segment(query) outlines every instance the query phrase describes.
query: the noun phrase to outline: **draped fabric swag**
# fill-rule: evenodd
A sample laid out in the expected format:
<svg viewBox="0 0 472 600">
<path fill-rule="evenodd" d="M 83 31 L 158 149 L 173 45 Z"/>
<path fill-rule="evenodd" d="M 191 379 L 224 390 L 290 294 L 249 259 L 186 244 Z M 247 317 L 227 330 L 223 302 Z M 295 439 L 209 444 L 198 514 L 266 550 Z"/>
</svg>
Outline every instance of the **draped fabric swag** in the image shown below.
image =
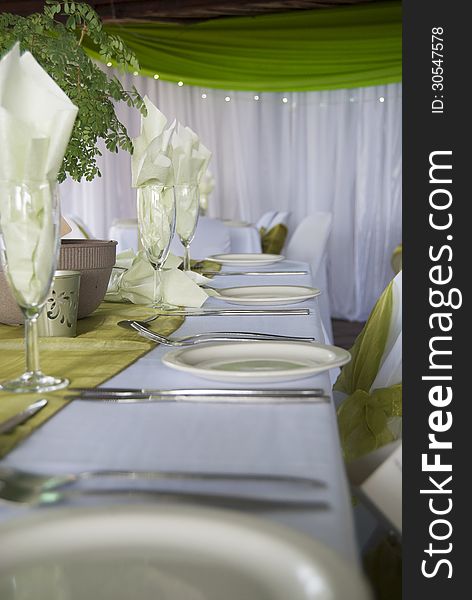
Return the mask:
<svg viewBox="0 0 472 600">
<path fill-rule="evenodd" d="M 299 91 L 350 88 L 392 83 L 401 81 L 402 26 L 401 1 L 346 6 L 332 9 L 303 10 L 257 16 L 216 19 L 189 25 L 156 22 L 107 24 L 105 28 L 108 33 L 119 35 L 136 54 L 141 68 L 140 74 L 152 77 L 157 74 L 161 79 L 198 86 L 237 90 L 278 91 Z M 91 47 L 88 52 L 97 60 L 101 57 Z"/>
</svg>

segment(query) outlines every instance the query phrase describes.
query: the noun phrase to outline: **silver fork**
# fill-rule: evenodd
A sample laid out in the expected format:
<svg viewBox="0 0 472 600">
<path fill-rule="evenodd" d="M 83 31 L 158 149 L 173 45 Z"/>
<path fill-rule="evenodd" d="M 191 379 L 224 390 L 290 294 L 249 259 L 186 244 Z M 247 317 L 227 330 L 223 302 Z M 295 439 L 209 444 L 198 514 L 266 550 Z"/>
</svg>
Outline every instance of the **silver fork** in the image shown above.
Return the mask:
<svg viewBox="0 0 472 600">
<path fill-rule="evenodd" d="M 211 341 L 215 342 L 236 341 L 251 341 L 255 340 L 272 341 L 283 341 L 312 342 L 316 339 L 312 337 L 306 337 L 286 336 L 275 334 L 271 334 L 252 332 L 209 332 L 196 334 L 179 338 L 175 338 L 171 339 L 150 330 L 145 326 L 138 322 L 121 321 L 117 324 L 126 328 L 131 328 L 138 332 L 141 336 L 164 345 L 175 347 L 190 346 Z"/>
<path fill-rule="evenodd" d="M 128 482 L 126 488 L 108 488 L 68 490 L 68 486 L 81 481 L 115 479 L 129 482 L 144 481 L 188 481 L 232 483 L 274 483 L 287 485 L 291 488 L 307 492 L 326 488 L 326 484 L 320 480 L 302 477 L 281 475 L 213 473 L 166 471 L 121 471 L 107 470 L 80 472 L 76 474 L 48 475 L 7 468 L 0 468 L 0 499 L 23 503 L 53 503 L 80 494 L 127 494 L 148 496 L 152 495 L 190 500 L 210 501 L 228 503 L 248 502 L 258 505 L 266 503 L 272 504 L 303 505 L 317 506 L 323 503 L 313 497 L 297 498 L 266 497 L 244 492 L 234 495 L 224 491 L 198 491 L 145 488 L 132 488 Z"/>
</svg>

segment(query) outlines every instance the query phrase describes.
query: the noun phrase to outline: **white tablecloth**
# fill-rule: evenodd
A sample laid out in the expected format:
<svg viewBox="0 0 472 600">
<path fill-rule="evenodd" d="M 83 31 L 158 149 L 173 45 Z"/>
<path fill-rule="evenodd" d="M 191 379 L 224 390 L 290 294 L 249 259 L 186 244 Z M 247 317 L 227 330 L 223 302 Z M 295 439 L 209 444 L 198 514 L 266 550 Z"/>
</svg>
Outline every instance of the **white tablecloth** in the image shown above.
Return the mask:
<svg viewBox="0 0 472 600">
<path fill-rule="evenodd" d="M 231 253 L 262 253 L 260 236 L 259 232 L 254 225 L 246 225 L 244 226 L 234 225 L 230 223 L 226 223 L 229 230 L 231 245 Z"/>
<path fill-rule="evenodd" d="M 42 426 L 1 461 L 0 465 L 47 472 L 67 472 L 105 468 L 126 469 L 157 469 L 206 470 L 301 475 L 322 479 L 327 483 L 327 488 L 316 493 L 331 506 L 328 510 L 308 509 L 258 512 L 259 516 L 279 521 L 319 539 L 350 561 L 358 562 L 353 525 L 351 502 L 342 459 L 333 404 L 296 405 L 180 404 L 176 403 L 122 404 L 74 401 Z M 205 330 L 250 330 L 300 335 L 314 334 L 317 339 L 322 339 L 322 331 L 316 299 L 297 305 L 311 308 L 310 316 L 272 317 L 188 317 L 177 335 L 191 334 Z M 163 366 L 160 359 L 168 349 L 159 346 L 108 382 L 108 386 L 143 387 L 233 387 L 237 386 L 214 383 Z M 279 384 L 280 388 L 303 387 L 320 387 L 330 390 L 329 374 L 325 373 L 315 377 Z M 271 284 L 311 285 L 310 275 L 270 277 Z M 215 288 L 249 284 L 248 277 L 215 277 Z M 0 520 L 26 510 L 0 502 Z M 291 270 L 307 268 L 305 264 L 286 261 L 276 266 Z M 251 284 L 268 283 L 269 277 L 251 277 Z M 206 306 L 227 306 L 222 302 L 211 298 Z"/>
<path fill-rule="evenodd" d="M 128 249 L 133 249 L 136 253 L 138 249 L 138 226 L 137 219 L 122 219 L 114 222 L 110 228 L 108 235 L 109 239 L 117 241 L 117 253 L 122 252 Z"/>
<path fill-rule="evenodd" d="M 205 217 L 201 217 L 197 226 L 197 231 L 195 239 L 190 248 L 192 256 L 200 259 L 212 254 L 225 253 L 261 253 L 261 247 L 260 234 L 254 225 L 240 226 Z M 137 219 L 127 219 L 114 222 L 109 231 L 109 238 L 118 241 L 117 252 L 121 252 L 132 247 L 136 252 L 138 248 L 138 230 Z M 172 243 L 171 251 L 177 254 L 182 254 L 182 247 L 176 236 Z M 205 229 L 204 224 L 208 225 L 209 233 Z"/>
</svg>

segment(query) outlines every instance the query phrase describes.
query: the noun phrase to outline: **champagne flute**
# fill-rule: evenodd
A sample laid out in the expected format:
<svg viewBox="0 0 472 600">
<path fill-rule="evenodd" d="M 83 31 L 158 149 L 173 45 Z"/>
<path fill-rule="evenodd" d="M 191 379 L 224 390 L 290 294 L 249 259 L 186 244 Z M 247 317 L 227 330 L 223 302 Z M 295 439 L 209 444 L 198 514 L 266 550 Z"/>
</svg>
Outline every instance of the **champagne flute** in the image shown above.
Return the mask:
<svg viewBox="0 0 472 600">
<path fill-rule="evenodd" d="M 175 195 L 173 186 L 153 185 L 147 185 L 137 189 L 137 210 L 140 240 L 147 257 L 154 270 L 154 285 L 152 306 L 156 308 L 162 308 L 164 304 L 162 294 L 161 275 L 164 263 L 168 256 L 170 245 L 175 231 L 176 213 Z"/>
<path fill-rule="evenodd" d="M 20 393 L 52 391 L 66 387 L 69 383 L 67 379 L 45 375 L 40 371 L 37 325 L 38 318 L 47 299 L 57 262 L 59 247 L 59 199 L 57 183 L 48 181 L 0 181 L 0 254 L 12 293 L 24 316 L 25 324 L 25 340 L 26 370 L 20 377 L 1 383 L 0 388 L 6 391 Z"/>
<path fill-rule="evenodd" d="M 184 271 L 191 271 L 189 247 L 194 237 L 200 210 L 199 193 L 199 189 L 198 185 L 188 185 L 182 184 L 175 186 L 176 204 L 176 211 L 177 215 L 176 222 L 176 230 L 180 240 L 184 248 Z"/>
</svg>

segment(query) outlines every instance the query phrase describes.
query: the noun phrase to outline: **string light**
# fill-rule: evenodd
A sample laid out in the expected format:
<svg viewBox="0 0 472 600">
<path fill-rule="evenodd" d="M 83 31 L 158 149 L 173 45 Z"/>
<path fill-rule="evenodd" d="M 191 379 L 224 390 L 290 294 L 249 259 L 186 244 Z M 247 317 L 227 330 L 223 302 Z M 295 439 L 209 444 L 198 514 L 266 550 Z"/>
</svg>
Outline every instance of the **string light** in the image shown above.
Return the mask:
<svg viewBox="0 0 472 600">
<path fill-rule="evenodd" d="M 298 104 L 305 106 L 317 106 L 321 108 L 326 108 L 327 106 L 340 105 L 348 103 L 359 104 L 363 105 L 375 102 L 385 103 L 389 99 L 393 100 L 401 98 L 401 92 L 399 93 L 393 93 L 386 96 L 374 97 L 350 96 L 336 101 L 320 102 L 312 97 L 307 97 L 303 101 L 299 98 L 299 102 L 292 101 L 290 105 L 292 109 L 296 108 Z M 240 93 L 235 97 L 235 101 L 240 102 L 249 101 L 251 102 L 263 100 L 260 94 L 250 93 L 247 95 Z M 289 98 L 285 96 L 281 98 L 271 93 L 264 97 L 265 103 L 269 102 L 281 102 L 285 104 L 289 103 Z M 209 93 L 205 91 L 200 94 L 202 99 L 205 100 L 210 97 L 221 98 L 223 94 L 217 90 L 211 90 Z M 225 102 L 229 102 L 234 99 L 228 95 L 224 97 Z M 160 79 L 160 75 L 156 73 L 152 77 L 156 80 Z M 184 81 L 178 81 L 177 84 L 180 88 L 184 85 Z M 110 61 L 106 63 L 106 67 L 113 67 L 113 63 Z M 119 79 L 124 79 L 124 74 L 116 74 Z M 136 76 L 140 75 L 139 71 L 134 71 L 132 75 Z M 168 84 L 171 82 L 165 82 Z"/>
</svg>

